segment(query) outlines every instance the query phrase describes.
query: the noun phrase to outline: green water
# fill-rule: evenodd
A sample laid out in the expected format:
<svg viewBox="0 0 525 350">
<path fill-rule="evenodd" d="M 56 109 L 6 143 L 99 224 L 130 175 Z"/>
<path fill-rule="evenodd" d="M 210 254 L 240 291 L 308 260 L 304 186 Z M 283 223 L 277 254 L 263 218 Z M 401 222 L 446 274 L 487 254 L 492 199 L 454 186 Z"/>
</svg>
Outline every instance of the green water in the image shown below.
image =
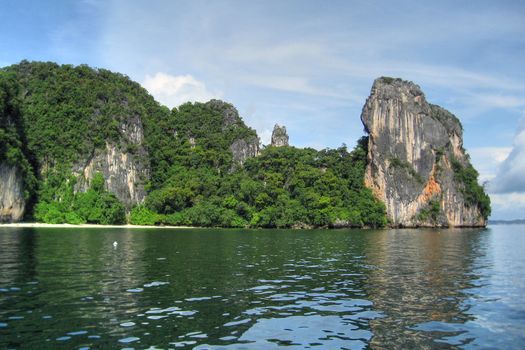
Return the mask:
<svg viewBox="0 0 525 350">
<path fill-rule="evenodd" d="M 202 349 L 310 349 L 476 348 L 521 349 L 525 347 L 525 226 L 495 226 L 485 230 L 337 230 L 333 231 L 247 230 L 98 229 L 0 228 L 0 348 L 69 349 L 146 349 L 191 348 Z"/>
</svg>

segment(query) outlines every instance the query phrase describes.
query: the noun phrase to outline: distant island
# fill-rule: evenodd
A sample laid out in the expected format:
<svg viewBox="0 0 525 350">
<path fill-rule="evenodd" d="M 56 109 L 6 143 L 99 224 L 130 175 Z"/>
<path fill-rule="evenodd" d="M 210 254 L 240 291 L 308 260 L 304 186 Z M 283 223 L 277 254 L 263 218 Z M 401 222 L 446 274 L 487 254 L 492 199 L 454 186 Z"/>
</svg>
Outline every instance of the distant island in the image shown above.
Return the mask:
<svg viewBox="0 0 525 350">
<path fill-rule="evenodd" d="M 114 224 L 231 227 L 306 228 L 323 227 L 418 227 L 485 226 L 490 212 L 490 199 L 476 180 L 478 175 L 462 145 L 462 127 L 458 119 L 445 109 L 428 103 L 419 87 L 412 82 L 386 77 L 376 79 L 361 116 L 367 134 L 350 150 L 344 145 L 336 149 L 317 150 L 290 146 L 286 127 L 276 125 L 269 145 L 261 146 L 257 132 L 246 125 L 233 105 L 219 100 L 202 103 L 187 103 L 171 110 L 155 101 L 144 88 L 124 75 L 101 69 L 52 63 L 23 61 L 0 70 L 0 222 L 34 221 L 55 224 Z"/>
<path fill-rule="evenodd" d="M 493 225 L 504 225 L 521 224 L 519 225 L 525 224 L 525 219 L 515 219 L 511 220 L 490 220 L 489 219 L 488 224 Z"/>
</svg>

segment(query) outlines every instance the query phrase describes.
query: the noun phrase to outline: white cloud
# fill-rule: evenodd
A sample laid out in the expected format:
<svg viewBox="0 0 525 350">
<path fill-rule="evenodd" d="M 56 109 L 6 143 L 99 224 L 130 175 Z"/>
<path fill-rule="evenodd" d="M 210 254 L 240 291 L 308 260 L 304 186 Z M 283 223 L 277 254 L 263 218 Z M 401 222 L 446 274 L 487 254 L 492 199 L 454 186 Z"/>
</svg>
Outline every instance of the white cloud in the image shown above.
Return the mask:
<svg viewBox="0 0 525 350">
<path fill-rule="evenodd" d="M 478 147 L 476 148 L 471 148 L 468 153 L 470 154 L 472 162 L 475 168 L 480 174 L 479 180 L 482 184 L 486 181 L 492 180 L 496 176 L 498 169 L 503 161 L 507 158 L 512 149 L 511 147 Z"/>
<path fill-rule="evenodd" d="M 222 94 L 221 93 L 208 90 L 204 83 L 198 80 L 191 75 L 184 75 L 176 76 L 160 72 L 159 72 L 154 75 L 146 75 L 146 76 L 142 84 L 159 102 L 171 108 L 176 107 L 186 102 L 191 101 L 205 102 L 214 98 L 221 98 Z"/>
<path fill-rule="evenodd" d="M 263 130 L 258 132 L 259 137 L 262 145 L 267 145 L 271 144 L 271 142 L 272 130 L 268 129 L 263 129 Z"/>
<path fill-rule="evenodd" d="M 491 192 L 498 193 L 505 193 L 520 192 L 525 195 L 525 115 L 521 120 L 514 138 L 513 146 L 512 150 L 506 159 L 502 163 L 497 175 L 494 180 L 491 181 L 489 188 Z"/>
</svg>

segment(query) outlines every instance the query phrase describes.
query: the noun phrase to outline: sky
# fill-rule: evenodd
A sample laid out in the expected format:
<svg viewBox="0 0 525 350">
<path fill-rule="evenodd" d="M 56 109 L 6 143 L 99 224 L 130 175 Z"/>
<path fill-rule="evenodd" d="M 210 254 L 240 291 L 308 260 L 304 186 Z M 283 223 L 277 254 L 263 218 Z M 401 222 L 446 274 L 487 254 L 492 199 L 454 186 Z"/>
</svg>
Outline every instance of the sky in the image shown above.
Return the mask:
<svg viewBox="0 0 525 350">
<path fill-rule="evenodd" d="M 364 133 L 360 115 L 374 79 L 381 76 L 401 77 L 419 84 L 430 102 L 442 106 L 460 118 L 464 128 L 464 145 L 489 192 L 493 205 L 492 219 L 525 218 L 525 1 L 351 1 L 295 1 L 277 0 L 254 1 L 98 0 L 57 1 L 0 0 L 0 66 L 15 64 L 23 59 L 88 65 L 120 72 L 140 83 L 160 102 L 172 108 L 186 101 L 206 101 L 212 98 L 219 98 L 234 104 L 247 124 L 257 130 L 263 144 L 268 144 L 275 123 L 286 126 L 292 146 L 334 149 L 344 143 L 351 148 Z"/>
</svg>

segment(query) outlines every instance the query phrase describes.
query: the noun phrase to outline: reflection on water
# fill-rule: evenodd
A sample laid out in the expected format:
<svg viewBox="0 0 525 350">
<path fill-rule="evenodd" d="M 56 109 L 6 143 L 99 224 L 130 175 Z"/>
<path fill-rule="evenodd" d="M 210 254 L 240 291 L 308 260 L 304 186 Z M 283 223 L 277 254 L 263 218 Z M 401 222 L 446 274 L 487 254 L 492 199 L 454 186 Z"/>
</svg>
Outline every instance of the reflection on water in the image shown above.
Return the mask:
<svg viewBox="0 0 525 350">
<path fill-rule="evenodd" d="M 392 230 L 364 231 L 354 230 L 316 231 L 113 229 L 28 229 L 0 228 L 0 348 L 167 348 L 224 349 L 307 349 L 476 348 L 522 348 L 525 343 L 525 230 L 525 226 L 497 226 L 486 230 Z"/>
</svg>

